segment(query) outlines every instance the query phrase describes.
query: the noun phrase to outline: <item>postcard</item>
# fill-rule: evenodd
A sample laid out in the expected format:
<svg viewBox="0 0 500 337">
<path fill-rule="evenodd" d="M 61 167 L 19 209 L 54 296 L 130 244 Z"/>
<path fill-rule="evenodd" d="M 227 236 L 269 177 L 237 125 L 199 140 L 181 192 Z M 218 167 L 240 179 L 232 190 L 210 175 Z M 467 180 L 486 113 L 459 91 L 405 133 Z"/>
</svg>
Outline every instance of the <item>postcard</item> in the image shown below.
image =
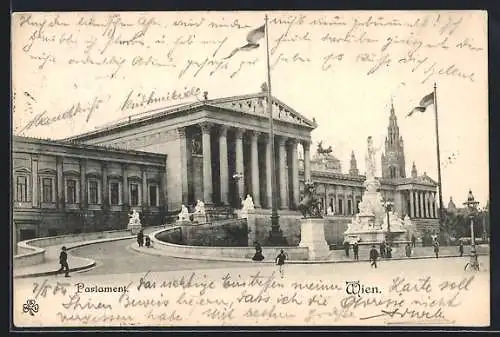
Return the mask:
<svg viewBox="0 0 500 337">
<path fill-rule="evenodd" d="M 303 11 L 201 12 L 19 12 L 12 14 L 12 232 L 13 324 L 18 328 L 255 326 L 486 327 L 490 325 L 489 203 L 487 11 Z"/>
</svg>

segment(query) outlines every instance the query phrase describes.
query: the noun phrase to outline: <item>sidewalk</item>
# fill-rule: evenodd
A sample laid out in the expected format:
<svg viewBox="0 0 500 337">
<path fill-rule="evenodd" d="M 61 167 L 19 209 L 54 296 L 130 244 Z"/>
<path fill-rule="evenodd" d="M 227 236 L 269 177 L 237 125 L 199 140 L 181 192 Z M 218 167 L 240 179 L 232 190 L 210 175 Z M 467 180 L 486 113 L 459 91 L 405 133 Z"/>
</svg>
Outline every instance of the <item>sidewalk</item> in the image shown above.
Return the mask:
<svg viewBox="0 0 500 337">
<path fill-rule="evenodd" d="M 59 260 L 59 256 L 62 246 L 66 246 L 68 250 L 68 259 L 70 270 L 70 272 L 74 272 L 94 267 L 97 263 L 95 261 L 89 258 L 84 258 L 71 255 L 71 249 L 79 247 L 98 243 L 121 240 L 131 239 L 136 236 L 125 236 L 127 237 L 115 238 L 109 238 L 92 240 L 75 243 L 64 244 L 52 246 L 44 247 L 45 251 L 45 259 L 44 263 L 36 265 L 19 268 L 15 268 L 13 271 L 13 278 L 39 277 L 42 276 L 55 275 L 60 267 Z"/>
<path fill-rule="evenodd" d="M 135 242 L 128 247 L 139 253 L 160 256 L 165 256 L 183 259 L 228 262 L 238 262 L 257 263 L 248 258 L 213 257 L 209 256 L 173 256 L 160 249 L 155 249 L 155 246 L 149 248 L 143 247 L 139 248 Z M 355 261 L 352 256 L 352 251 L 350 252 L 350 256 L 346 258 L 344 250 L 332 250 L 327 258 L 323 260 L 309 261 L 311 260 L 288 260 L 287 264 L 320 264 L 343 263 L 359 262 L 364 261 L 369 261 L 368 258 L 360 258 L 359 260 Z M 433 247 L 416 247 L 414 253 L 411 257 L 401 256 L 395 256 L 389 259 L 379 259 L 384 261 L 397 260 L 405 260 L 426 259 L 435 258 Z M 445 247 L 440 247 L 439 258 L 459 257 L 458 251 L 458 247 L 452 246 L 447 246 Z M 485 256 L 489 255 L 489 245 L 478 245 L 476 248 L 477 254 Z M 274 258 L 267 258 L 259 263 L 270 263 L 274 264 Z M 465 247 L 463 257 L 465 258 L 469 256 L 469 247 Z"/>
<path fill-rule="evenodd" d="M 68 253 L 68 261 L 70 269 L 70 272 L 75 272 L 88 269 L 93 267 L 97 264 L 93 259 L 74 256 L 71 253 L 71 249 L 94 244 L 122 240 L 134 239 L 137 236 L 133 235 L 131 236 L 127 236 L 115 238 L 107 238 L 85 241 L 74 243 L 63 244 L 45 247 L 45 259 L 44 263 L 36 265 L 18 268 L 14 268 L 13 273 L 14 278 L 41 277 L 42 276 L 55 275 L 60 267 L 59 260 L 59 256 L 62 246 L 66 246 Z M 158 226 L 144 228 L 144 233 L 147 234 L 156 231 L 161 227 Z"/>
</svg>

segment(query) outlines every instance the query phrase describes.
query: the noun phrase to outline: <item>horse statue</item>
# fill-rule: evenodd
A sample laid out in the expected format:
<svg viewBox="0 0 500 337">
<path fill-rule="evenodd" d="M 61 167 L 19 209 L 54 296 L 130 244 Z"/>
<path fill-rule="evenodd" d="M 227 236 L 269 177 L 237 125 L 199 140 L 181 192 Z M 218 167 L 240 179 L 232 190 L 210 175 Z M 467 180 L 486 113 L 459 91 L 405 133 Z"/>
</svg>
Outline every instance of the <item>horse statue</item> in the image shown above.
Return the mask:
<svg viewBox="0 0 500 337">
<path fill-rule="evenodd" d="M 323 141 L 319 141 L 321 142 L 318 142 L 317 153 L 320 154 L 324 154 L 328 155 L 328 154 L 332 153 L 333 150 L 331 146 L 330 145 L 327 149 L 323 148 Z"/>
<path fill-rule="evenodd" d="M 299 204 L 298 209 L 302 214 L 304 218 L 322 218 L 319 206 L 320 202 L 315 198 L 314 191 L 314 183 L 310 182 L 306 182 L 304 186 L 304 197 Z"/>
</svg>

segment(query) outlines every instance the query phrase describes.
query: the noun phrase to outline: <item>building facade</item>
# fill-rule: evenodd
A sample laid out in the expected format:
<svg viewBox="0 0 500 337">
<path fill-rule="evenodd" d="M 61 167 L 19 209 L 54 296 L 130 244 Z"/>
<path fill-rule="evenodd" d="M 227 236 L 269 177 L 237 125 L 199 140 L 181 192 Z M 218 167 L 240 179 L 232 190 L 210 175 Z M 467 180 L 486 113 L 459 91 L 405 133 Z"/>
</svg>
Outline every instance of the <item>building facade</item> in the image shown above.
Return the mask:
<svg viewBox="0 0 500 337">
<path fill-rule="evenodd" d="M 309 151 L 311 139 L 311 131 L 316 127 L 316 123 L 306 118 L 277 99 L 273 97 L 272 110 L 274 125 L 274 140 L 269 138 L 269 122 L 267 108 L 267 93 L 263 91 L 257 94 L 201 101 L 173 108 L 168 108 L 147 116 L 70 138 L 75 142 L 166 154 L 169 159 L 166 167 L 168 196 L 166 205 L 169 210 L 180 209 L 181 205 L 194 205 L 200 199 L 208 206 L 224 206 L 239 207 L 247 194 L 252 196 L 256 208 L 271 208 L 271 197 L 272 189 L 270 169 L 271 142 L 274 142 L 276 169 L 277 174 L 275 194 L 278 198 L 280 208 L 284 210 L 295 209 L 299 202 L 299 174 L 298 143 L 304 150 L 305 177 L 310 176 Z"/>
<path fill-rule="evenodd" d="M 140 211 L 144 220 L 151 224 L 161 224 L 164 210 L 163 204 L 166 197 L 166 155 L 123 150 L 61 141 L 56 141 L 14 136 L 13 141 L 12 166 L 13 226 L 14 242 L 40 237 L 100 230 L 125 229 L 128 222 L 128 213 L 132 208 Z"/>
</svg>

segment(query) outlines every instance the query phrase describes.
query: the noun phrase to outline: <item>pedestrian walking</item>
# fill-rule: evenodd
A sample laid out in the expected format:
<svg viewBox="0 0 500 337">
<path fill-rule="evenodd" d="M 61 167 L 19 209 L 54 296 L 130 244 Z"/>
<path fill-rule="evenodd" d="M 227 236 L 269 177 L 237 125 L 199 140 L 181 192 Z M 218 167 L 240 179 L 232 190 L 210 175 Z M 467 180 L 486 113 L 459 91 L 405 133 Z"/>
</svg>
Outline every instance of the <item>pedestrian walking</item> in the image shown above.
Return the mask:
<svg viewBox="0 0 500 337">
<path fill-rule="evenodd" d="M 412 234 L 411 239 L 412 247 L 415 248 L 416 246 L 416 238 L 414 234 Z"/>
<path fill-rule="evenodd" d="M 66 253 L 67 248 L 64 246 L 63 246 L 60 253 L 59 260 L 61 266 L 59 270 L 58 269 L 58 273 L 64 271 L 65 273 L 65 277 L 70 277 L 69 274 L 69 267 L 67 259 L 67 251 Z"/>
<path fill-rule="evenodd" d="M 142 229 L 138 232 L 137 237 L 137 242 L 139 247 L 143 247 L 144 243 L 144 234 Z"/>
<path fill-rule="evenodd" d="M 375 245 L 372 245 L 372 249 L 370 251 L 369 256 L 372 269 L 373 267 L 377 268 L 377 260 L 379 256 L 379 253 L 376 248 Z"/>
<path fill-rule="evenodd" d="M 346 256 L 347 257 L 349 257 L 350 245 L 351 244 L 347 241 L 345 241 L 344 244 L 344 248 Z"/>
<path fill-rule="evenodd" d="M 392 258 L 392 248 L 391 244 L 388 244 L 386 248 L 386 258 Z"/>
<path fill-rule="evenodd" d="M 386 256 L 386 244 L 384 240 L 380 245 L 380 256 L 381 258 L 385 258 Z"/>
<path fill-rule="evenodd" d="M 357 241 L 355 241 L 353 245 L 353 248 L 354 260 L 359 260 L 359 246 Z"/>
<path fill-rule="evenodd" d="M 412 245 L 411 247 L 410 243 L 408 243 L 405 248 L 405 252 L 407 257 L 411 257 L 412 249 Z"/>
<path fill-rule="evenodd" d="M 463 255 L 464 249 L 462 240 L 460 240 L 459 243 L 459 252 L 461 258 Z"/>
<path fill-rule="evenodd" d="M 438 258 L 439 256 L 439 242 L 436 240 L 434 243 L 434 249 L 435 257 Z"/>
<path fill-rule="evenodd" d="M 281 249 L 280 254 L 277 255 L 276 259 L 276 263 L 279 267 L 279 272 L 282 279 L 284 276 L 284 269 L 285 261 L 287 258 L 287 256 L 283 249 L 282 251 Z"/>
</svg>

